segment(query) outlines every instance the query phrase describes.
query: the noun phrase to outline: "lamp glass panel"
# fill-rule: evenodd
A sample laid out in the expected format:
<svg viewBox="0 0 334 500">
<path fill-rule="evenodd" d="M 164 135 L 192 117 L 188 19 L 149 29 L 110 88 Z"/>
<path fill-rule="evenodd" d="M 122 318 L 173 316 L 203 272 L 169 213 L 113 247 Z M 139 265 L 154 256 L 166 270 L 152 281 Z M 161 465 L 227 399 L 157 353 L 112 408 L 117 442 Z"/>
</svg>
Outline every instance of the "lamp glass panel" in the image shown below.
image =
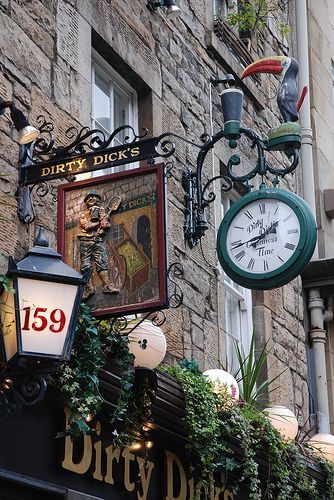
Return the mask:
<svg viewBox="0 0 334 500">
<path fill-rule="evenodd" d="M 47 354 L 54 356 L 61 356 L 64 347 L 77 292 L 78 286 L 44 281 L 40 281 L 24 278 L 18 278 L 18 293 L 20 308 L 20 315 L 22 347 L 23 352 Z"/>
<path fill-rule="evenodd" d="M 3 291 L 0 298 L 1 304 L 1 318 L 2 332 L 5 351 L 6 357 L 6 361 L 8 361 L 16 354 L 17 350 L 16 324 L 15 319 L 15 313 L 14 296 L 13 292 Z"/>
</svg>

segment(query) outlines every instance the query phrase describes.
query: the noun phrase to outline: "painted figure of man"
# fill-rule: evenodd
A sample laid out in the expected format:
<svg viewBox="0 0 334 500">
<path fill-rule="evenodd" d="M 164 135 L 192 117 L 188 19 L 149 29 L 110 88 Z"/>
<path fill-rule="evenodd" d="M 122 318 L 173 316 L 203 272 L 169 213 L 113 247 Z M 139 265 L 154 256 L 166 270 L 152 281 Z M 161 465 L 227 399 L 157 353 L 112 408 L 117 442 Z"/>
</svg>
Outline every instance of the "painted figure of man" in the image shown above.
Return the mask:
<svg viewBox="0 0 334 500">
<path fill-rule="evenodd" d="M 84 199 L 86 210 L 80 214 L 80 232 L 78 235 L 80 242 L 80 252 L 81 266 L 80 270 L 82 274 L 93 268 L 93 263 L 95 263 L 95 268 L 102 283 L 102 289 L 103 293 L 117 293 L 121 290 L 115 287 L 110 276 L 110 271 L 109 260 L 106 251 L 104 237 L 110 229 L 110 218 L 111 212 L 116 211 L 119 207 L 122 199 L 118 196 L 113 198 L 111 206 L 108 213 L 100 204 L 101 197 L 96 190 L 91 190 L 86 195 Z M 95 289 L 90 279 L 87 284 L 82 298 L 85 300 L 95 293 Z"/>
</svg>

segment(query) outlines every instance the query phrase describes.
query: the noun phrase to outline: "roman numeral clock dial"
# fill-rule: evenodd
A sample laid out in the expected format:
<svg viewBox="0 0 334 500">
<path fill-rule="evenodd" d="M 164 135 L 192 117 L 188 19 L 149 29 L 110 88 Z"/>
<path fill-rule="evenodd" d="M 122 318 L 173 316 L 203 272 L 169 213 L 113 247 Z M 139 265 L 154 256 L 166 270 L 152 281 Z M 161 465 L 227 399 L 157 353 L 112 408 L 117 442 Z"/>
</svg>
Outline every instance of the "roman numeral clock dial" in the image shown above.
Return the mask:
<svg viewBox="0 0 334 500">
<path fill-rule="evenodd" d="M 261 188 L 260 190 L 247 194 L 231 207 L 225 216 L 219 229 L 217 240 L 217 247 L 218 257 L 225 272 L 236 282 L 248 288 L 261 289 L 268 289 L 278 287 L 292 280 L 301 272 L 312 256 L 316 241 L 316 226 L 312 213 L 302 198 L 292 193 L 276 188 Z"/>
</svg>

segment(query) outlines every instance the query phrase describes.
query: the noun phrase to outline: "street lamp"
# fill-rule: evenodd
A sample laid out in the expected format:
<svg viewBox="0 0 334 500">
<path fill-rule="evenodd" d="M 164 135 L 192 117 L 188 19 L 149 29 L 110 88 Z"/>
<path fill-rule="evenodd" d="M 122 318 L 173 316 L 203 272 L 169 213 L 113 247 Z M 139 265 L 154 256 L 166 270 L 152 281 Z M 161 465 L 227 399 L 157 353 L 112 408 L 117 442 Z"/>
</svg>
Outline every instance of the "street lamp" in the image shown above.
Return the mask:
<svg viewBox="0 0 334 500">
<path fill-rule="evenodd" d="M 27 119 L 21 110 L 16 107 L 12 101 L 5 101 L 0 96 L 0 116 L 4 114 L 6 108 L 10 109 L 11 118 L 18 133 L 18 140 L 19 144 L 28 144 L 34 141 L 38 137 L 40 133 L 38 129 L 30 125 Z"/>
<path fill-rule="evenodd" d="M 32 404 L 43 399 L 47 386 L 46 379 L 50 372 L 56 370 L 61 362 L 70 359 L 71 351 L 83 288 L 88 276 L 84 276 L 62 262 L 60 254 L 48 246 L 48 242 L 44 233 L 44 229 L 40 227 L 34 246 L 18 264 L 10 257 L 8 275 L 12 282 L 12 290 L 2 290 L 0 308 L 2 332 L 0 344 L 2 362 L 4 367 L 3 373 L 7 382 L 0 387 L 0 395 L 2 399 L 0 403 L 0 415 L 6 413 L 12 414 L 10 400 L 15 399 L 16 404 Z M 28 402 L 22 394 L 22 382 L 23 378 L 25 388 L 33 379 L 40 387 L 40 393 Z"/>
<path fill-rule="evenodd" d="M 155 368 L 163 361 L 166 353 L 166 338 L 161 328 L 150 321 L 151 320 L 138 318 L 129 321 L 126 329 L 122 330 L 122 333 L 128 334 L 129 340 L 129 350 L 135 357 L 134 366 L 153 370 Z"/>
<path fill-rule="evenodd" d="M 280 433 L 284 440 L 294 440 L 297 435 L 298 431 L 298 422 L 296 417 L 292 411 L 287 408 L 283 406 L 274 406 L 269 408 L 265 408 L 263 411 L 267 417 L 270 421 L 273 427 Z"/>
<path fill-rule="evenodd" d="M 178 17 L 181 12 L 181 9 L 176 5 L 174 0 L 149 0 L 146 6 L 149 11 L 152 12 L 156 11 L 158 7 L 166 7 L 166 13 L 168 18 L 170 19 L 174 19 Z"/>
</svg>

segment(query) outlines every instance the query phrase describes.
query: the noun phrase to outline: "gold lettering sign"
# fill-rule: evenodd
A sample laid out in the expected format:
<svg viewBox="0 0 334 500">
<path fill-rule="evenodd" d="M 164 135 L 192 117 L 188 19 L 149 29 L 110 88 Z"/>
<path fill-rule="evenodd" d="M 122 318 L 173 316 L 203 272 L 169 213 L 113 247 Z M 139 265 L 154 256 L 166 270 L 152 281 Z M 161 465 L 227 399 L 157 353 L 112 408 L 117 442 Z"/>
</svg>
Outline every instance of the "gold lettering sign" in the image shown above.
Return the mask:
<svg viewBox="0 0 334 500">
<path fill-rule="evenodd" d="M 75 461 L 73 457 L 77 455 L 75 448 L 76 444 L 67 435 L 65 443 L 64 459 L 62 463 L 63 468 L 77 474 L 84 474 L 93 469 L 92 476 L 95 480 L 109 484 L 114 486 L 114 468 L 119 467 L 123 472 L 123 484 L 125 491 L 134 492 L 137 500 L 147 500 L 152 477 L 155 466 L 153 462 L 136 455 L 127 447 L 119 448 L 112 445 L 104 447 L 101 438 L 93 443 L 91 436 L 84 436 L 82 445 L 83 449 L 80 458 Z M 222 471 L 219 487 L 211 478 L 208 484 L 199 483 L 195 484 L 194 478 L 187 479 L 184 466 L 177 455 L 165 449 L 165 471 L 166 477 L 163 478 L 164 500 L 192 500 L 200 491 L 204 491 L 208 500 L 234 500 L 234 495 L 225 487 L 225 475 Z M 96 434 L 99 438 L 101 432 L 101 423 L 96 422 Z M 134 470 L 139 479 L 139 483 L 132 480 Z M 70 410 L 65 407 L 66 420 L 70 414 Z M 105 475 L 101 472 L 105 470 Z"/>
</svg>

